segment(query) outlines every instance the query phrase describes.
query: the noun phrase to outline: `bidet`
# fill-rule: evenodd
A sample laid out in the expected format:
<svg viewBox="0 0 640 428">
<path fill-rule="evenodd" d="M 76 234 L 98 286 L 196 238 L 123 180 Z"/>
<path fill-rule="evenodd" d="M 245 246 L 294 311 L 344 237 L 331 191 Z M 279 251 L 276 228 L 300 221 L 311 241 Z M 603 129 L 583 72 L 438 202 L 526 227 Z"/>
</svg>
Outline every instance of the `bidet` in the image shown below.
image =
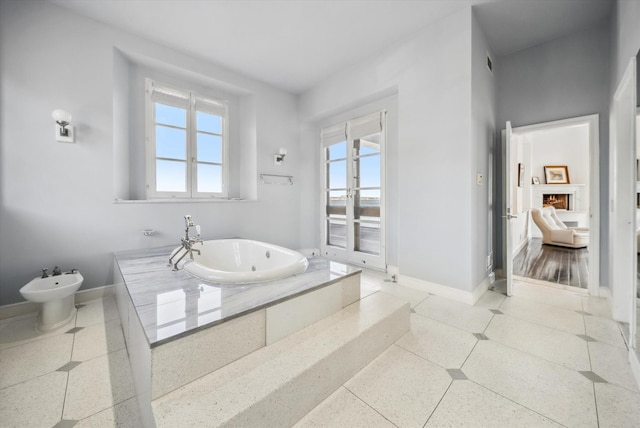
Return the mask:
<svg viewBox="0 0 640 428">
<path fill-rule="evenodd" d="M 77 271 L 61 275 L 42 277 L 36 277 L 20 289 L 20 293 L 26 300 L 37 303 L 42 303 L 38 317 L 37 329 L 43 332 L 47 332 L 65 325 L 75 315 L 76 309 L 74 303 L 74 294 L 79 289 L 83 282 L 83 276 Z"/>
</svg>

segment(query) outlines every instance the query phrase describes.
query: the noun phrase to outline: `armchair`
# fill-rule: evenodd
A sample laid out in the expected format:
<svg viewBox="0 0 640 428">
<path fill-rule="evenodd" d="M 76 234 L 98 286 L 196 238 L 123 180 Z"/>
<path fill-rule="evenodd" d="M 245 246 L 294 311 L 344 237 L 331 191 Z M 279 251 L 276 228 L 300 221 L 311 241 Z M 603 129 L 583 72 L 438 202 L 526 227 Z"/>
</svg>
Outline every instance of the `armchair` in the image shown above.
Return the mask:
<svg viewBox="0 0 640 428">
<path fill-rule="evenodd" d="M 542 232 L 543 237 L 542 239 L 544 244 L 560 246 L 572 248 L 583 248 L 588 246 L 589 242 L 589 228 L 568 228 L 558 217 L 554 207 L 545 207 L 541 209 L 535 208 L 531 210 L 531 215 L 534 222 Z"/>
</svg>

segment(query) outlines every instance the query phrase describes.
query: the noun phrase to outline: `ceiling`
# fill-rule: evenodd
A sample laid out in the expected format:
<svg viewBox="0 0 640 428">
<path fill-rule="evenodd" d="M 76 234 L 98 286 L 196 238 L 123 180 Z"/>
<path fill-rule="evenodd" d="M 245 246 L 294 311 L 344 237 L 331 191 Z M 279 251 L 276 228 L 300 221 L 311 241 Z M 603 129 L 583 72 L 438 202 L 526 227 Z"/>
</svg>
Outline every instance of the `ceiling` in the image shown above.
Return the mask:
<svg viewBox="0 0 640 428">
<path fill-rule="evenodd" d="M 162 0 L 48 0 L 68 9 L 147 39 L 213 62 L 293 93 L 303 92 L 342 68 L 349 67 L 385 48 L 403 40 L 432 23 L 454 12 L 470 5 L 476 6 L 476 15 L 496 56 L 512 53 L 603 22 L 610 12 L 612 0 Z"/>
</svg>

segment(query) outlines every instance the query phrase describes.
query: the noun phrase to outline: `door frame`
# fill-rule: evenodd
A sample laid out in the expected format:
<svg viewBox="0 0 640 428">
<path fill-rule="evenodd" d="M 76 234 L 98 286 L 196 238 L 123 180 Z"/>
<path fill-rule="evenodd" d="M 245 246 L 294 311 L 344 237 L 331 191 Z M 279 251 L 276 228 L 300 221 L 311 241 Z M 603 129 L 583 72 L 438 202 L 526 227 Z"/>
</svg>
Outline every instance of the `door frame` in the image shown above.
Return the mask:
<svg viewBox="0 0 640 428">
<path fill-rule="evenodd" d="M 321 254 L 326 257 L 359 266 L 387 272 L 386 229 L 386 178 L 387 136 L 387 109 L 382 109 L 377 111 L 339 122 L 339 125 L 345 123 L 345 140 L 347 144 L 347 150 L 349 150 L 349 143 L 353 141 L 348 133 L 349 123 L 368 117 L 379 116 L 381 130 L 380 136 L 380 254 L 376 255 L 349 249 L 349 244 L 353 239 L 354 224 L 349 224 L 350 217 L 353 222 L 353 212 L 350 213 L 350 206 L 347 201 L 346 229 L 347 239 L 346 249 L 327 244 L 328 232 L 326 224 L 327 191 L 325 187 L 327 182 L 326 157 L 326 148 L 321 137 L 320 148 L 320 197 L 321 211 L 320 215 L 321 233 L 321 241 L 320 246 Z M 352 172 L 351 155 L 347 153 L 347 176 Z M 351 183 L 347 177 L 347 187 Z M 353 200 L 349 196 L 347 200 Z"/>
<path fill-rule="evenodd" d="M 599 136 L 599 114 L 587 115 L 522 126 L 512 128 L 512 134 L 520 134 L 569 126 L 587 124 L 589 128 L 589 228 L 589 274 L 588 291 L 590 295 L 599 296 L 600 292 L 600 197 Z M 511 188 L 511 176 L 506 176 L 503 180 L 502 187 L 503 203 L 506 203 L 505 195 Z M 507 257 L 513 259 L 513 254 L 503 254 L 503 266 L 507 267 Z M 502 170 L 504 174 L 508 159 L 504 159 L 505 147 L 502 148 L 503 159 Z M 506 224 L 503 229 L 503 241 L 508 238 L 506 237 Z M 505 134 L 503 129 L 503 144 L 506 145 Z M 506 206 L 503 206 L 503 213 L 506 213 Z M 510 296 L 511 290 L 507 290 Z"/>
</svg>

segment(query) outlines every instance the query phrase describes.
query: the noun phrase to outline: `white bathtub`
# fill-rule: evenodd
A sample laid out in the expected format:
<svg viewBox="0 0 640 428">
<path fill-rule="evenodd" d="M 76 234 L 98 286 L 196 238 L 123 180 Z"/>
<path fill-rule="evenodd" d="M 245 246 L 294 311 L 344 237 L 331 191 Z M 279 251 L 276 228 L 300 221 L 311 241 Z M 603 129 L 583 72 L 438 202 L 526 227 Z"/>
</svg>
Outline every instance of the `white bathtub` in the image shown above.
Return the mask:
<svg viewBox="0 0 640 428">
<path fill-rule="evenodd" d="M 305 271 L 308 266 L 308 260 L 300 253 L 286 248 L 258 241 L 241 239 L 207 240 L 202 245 L 198 244 L 194 245 L 194 249 L 200 250 L 200 255 L 193 253 L 194 260 L 189 260 L 183 265 L 183 269 L 200 279 L 211 282 L 233 284 L 244 284 L 262 282 L 285 278 Z"/>
</svg>

